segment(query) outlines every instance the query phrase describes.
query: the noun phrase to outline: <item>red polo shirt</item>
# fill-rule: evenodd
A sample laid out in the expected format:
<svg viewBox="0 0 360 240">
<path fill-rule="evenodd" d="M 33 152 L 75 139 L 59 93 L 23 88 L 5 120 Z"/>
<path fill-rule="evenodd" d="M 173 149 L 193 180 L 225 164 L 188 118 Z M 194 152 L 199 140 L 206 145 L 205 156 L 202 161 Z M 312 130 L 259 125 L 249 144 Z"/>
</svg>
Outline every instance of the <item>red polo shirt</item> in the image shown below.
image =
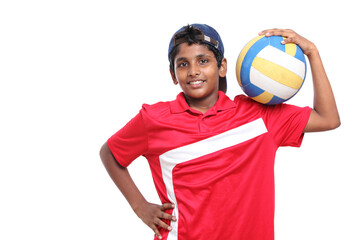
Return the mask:
<svg viewBox="0 0 360 240">
<path fill-rule="evenodd" d="M 171 212 L 178 220 L 170 223 L 174 230 L 170 232 L 161 229 L 164 240 L 214 240 L 218 239 L 239 240 L 274 240 L 274 157 L 279 146 L 300 146 L 303 138 L 303 130 L 306 125 L 311 111 L 308 107 L 302 108 L 286 104 L 268 106 L 257 103 L 243 95 L 237 96 L 233 101 L 220 91 L 217 103 L 204 114 L 189 107 L 182 92 L 174 101 L 162 102 L 152 105 L 144 105 L 138 114 L 125 126 L 108 140 L 109 147 L 116 159 L 122 166 L 127 167 L 133 160 L 142 155 L 148 159 L 156 188 L 162 203 L 170 202 L 175 204 L 175 209 Z"/>
</svg>

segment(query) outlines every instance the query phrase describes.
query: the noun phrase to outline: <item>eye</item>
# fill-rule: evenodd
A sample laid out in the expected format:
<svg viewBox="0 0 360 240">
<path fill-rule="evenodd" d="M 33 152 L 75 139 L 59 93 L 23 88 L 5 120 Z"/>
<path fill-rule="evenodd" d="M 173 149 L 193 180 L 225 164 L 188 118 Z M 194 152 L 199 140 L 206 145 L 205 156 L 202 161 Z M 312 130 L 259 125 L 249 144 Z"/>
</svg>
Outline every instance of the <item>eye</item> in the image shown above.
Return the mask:
<svg viewBox="0 0 360 240">
<path fill-rule="evenodd" d="M 199 63 L 200 61 L 200 64 L 205 64 L 209 61 L 206 59 L 200 59 Z"/>
<path fill-rule="evenodd" d="M 186 67 L 187 66 L 187 62 L 182 62 L 178 64 L 178 68 Z"/>
</svg>

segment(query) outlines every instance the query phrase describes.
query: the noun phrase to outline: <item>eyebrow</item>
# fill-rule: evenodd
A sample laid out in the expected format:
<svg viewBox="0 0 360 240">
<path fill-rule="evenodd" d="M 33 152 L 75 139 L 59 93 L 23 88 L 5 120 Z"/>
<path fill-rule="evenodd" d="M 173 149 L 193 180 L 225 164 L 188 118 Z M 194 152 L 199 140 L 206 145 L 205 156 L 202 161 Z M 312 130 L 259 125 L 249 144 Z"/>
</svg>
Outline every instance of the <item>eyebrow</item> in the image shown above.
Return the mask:
<svg viewBox="0 0 360 240">
<path fill-rule="evenodd" d="M 181 58 L 177 58 L 176 57 L 175 62 L 185 61 L 188 59 L 185 57 L 179 57 Z"/>
<path fill-rule="evenodd" d="M 211 57 L 213 57 L 211 55 L 207 54 L 200 54 L 196 56 L 196 58 Z M 179 57 L 181 58 L 177 58 L 176 57 L 175 62 L 183 61 L 185 61 L 188 59 L 185 57 Z"/>
<path fill-rule="evenodd" d="M 200 54 L 196 56 L 196 58 L 209 57 L 213 57 L 211 55 L 207 54 Z"/>
</svg>

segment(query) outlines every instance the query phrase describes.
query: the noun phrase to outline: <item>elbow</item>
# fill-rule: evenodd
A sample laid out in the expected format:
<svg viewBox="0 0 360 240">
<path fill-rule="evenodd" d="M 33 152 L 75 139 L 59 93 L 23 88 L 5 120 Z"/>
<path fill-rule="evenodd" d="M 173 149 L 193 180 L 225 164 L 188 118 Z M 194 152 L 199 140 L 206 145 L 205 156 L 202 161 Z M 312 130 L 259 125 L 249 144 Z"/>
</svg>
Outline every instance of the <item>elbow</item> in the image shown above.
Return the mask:
<svg viewBox="0 0 360 240">
<path fill-rule="evenodd" d="M 335 129 L 339 127 L 340 127 L 341 123 L 340 117 L 338 112 L 336 116 L 337 117 L 335 117 L 333 122 L 332 125 L 333 128 L 331 129 Z"/>
<path fill-rule="evenodd" d="M 333 124 L 333 129 L 335 129 L 339 127 L 340 127 L 341 123 L 340 118 Z"/>
<path fill-rule="evenodd" d="M 316 132 L 333 130 L 337 128 L 341 125 L 340 117 L 338 113 L 334 114 L 328 115 L 323 116 L 314 110 L 313 110 L 312 114 L 311 114 L 307 125 L 304 131 L 305 132 Z"/>
<path fill-rule="evenodd" d="M 328 130 L 333 130 L 339 127 L 340 127 L 341 123 L 341 121 L 339 117 L 338 117 L 332 121 L 328 123 Z"/>
</svg>

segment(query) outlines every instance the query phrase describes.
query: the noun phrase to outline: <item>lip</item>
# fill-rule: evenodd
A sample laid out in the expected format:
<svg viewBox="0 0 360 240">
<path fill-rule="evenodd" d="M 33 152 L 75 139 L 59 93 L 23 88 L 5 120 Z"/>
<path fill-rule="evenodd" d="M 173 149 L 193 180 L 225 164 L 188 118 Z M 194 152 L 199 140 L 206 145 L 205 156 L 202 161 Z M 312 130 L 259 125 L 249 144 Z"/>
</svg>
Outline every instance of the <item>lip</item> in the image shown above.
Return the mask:
<svg viewBox="0 0 360 240">
<path fill-rule="evenodd" d="M 204 84 L 206 81 L 207 80 L 203 80 L 197 79 L 196 80 L 192 80 L 187 82 L 188 85 L 190 85 L 190 87 L 195 88 L 201 88 Z"/>
</svg>

